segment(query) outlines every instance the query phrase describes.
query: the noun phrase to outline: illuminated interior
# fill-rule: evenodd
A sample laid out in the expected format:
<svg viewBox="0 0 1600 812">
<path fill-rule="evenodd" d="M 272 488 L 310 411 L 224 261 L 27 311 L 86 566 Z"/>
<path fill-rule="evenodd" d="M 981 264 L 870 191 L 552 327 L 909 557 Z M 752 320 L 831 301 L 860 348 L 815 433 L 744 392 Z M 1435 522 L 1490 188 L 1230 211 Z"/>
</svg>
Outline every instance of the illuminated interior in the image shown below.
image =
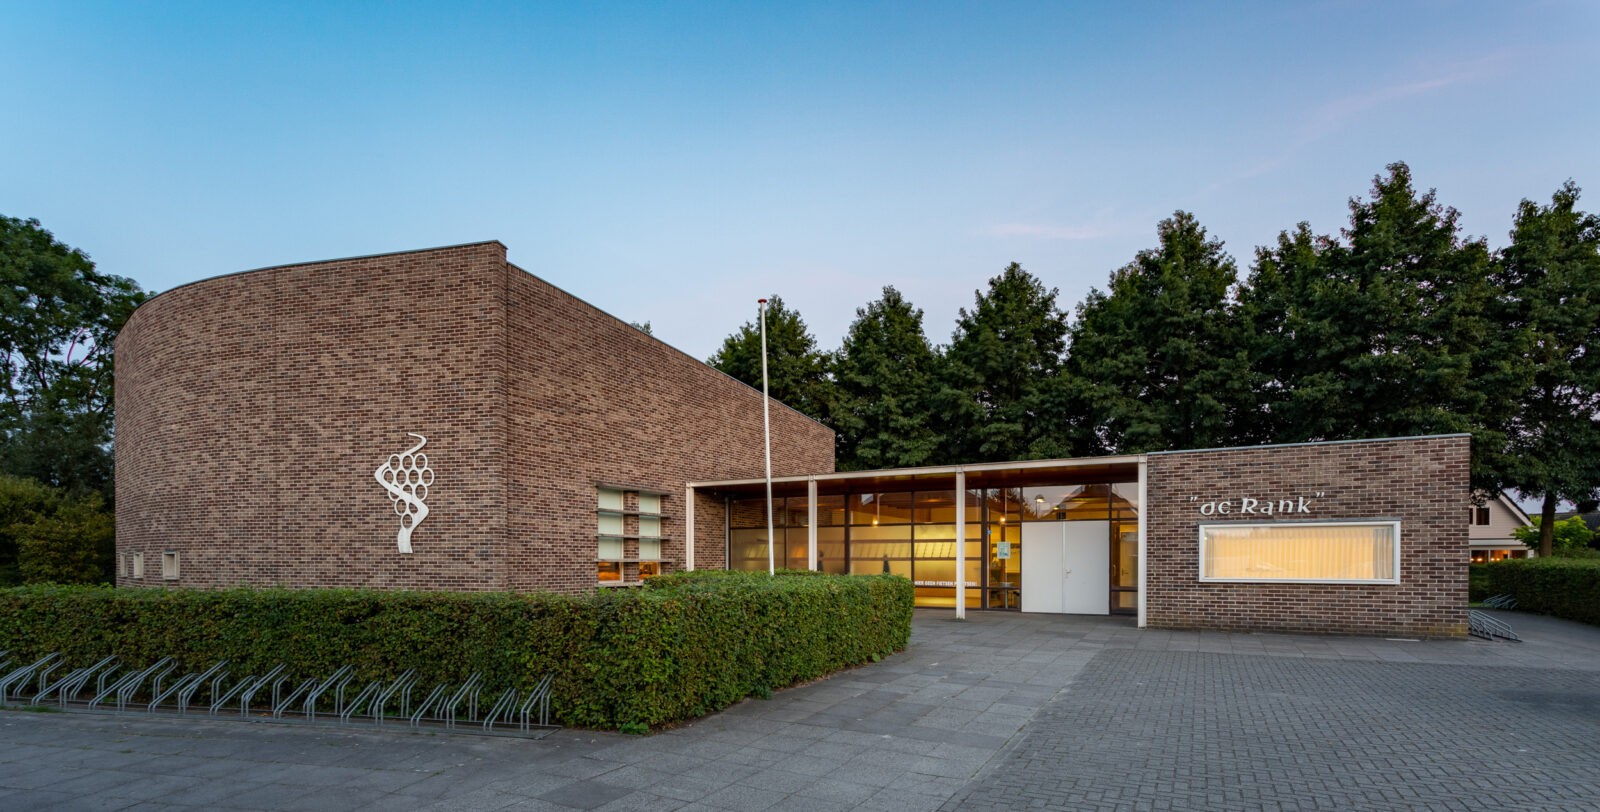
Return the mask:
<svg viewBox="0 0 1600 812">
<path fill-rule="evenodd" d="M 1201 526 L 1201 581 L 1329 581 L 1398 583 L 1398 522 L 1337 524 L 1305 523 L 1254 524 L 1249 522 Z"/>
<path fill-rule="evenodd" d="M 955 489 L 872 490 L 818 496 L 816 513 L 818 553 L 817 569 L 823 572 L 861 574 L 894 573 L 914 581 L 917 606 L 954 607 L 956 598 L 956 544 L 964 544 L 966 601 L 968 608 L 1020 609 L 1021 524 L 1038 521 L 1109 521 L 1112 554 L 1110 611 L 1122 613 L 1136 612 L 1138 576 L 1138 512 L 1135 482 L 1020 486 L 966 490 L 965 525 L 957 535 Z M 762 496 L 729 499 L 728 568 L 761 572 L 768 567 L 766 499 Z M 807 496 L 774 496 L 772 557 L 777 568 L 804 569 L 807 565 L 809 503 Z"/>
</svg>

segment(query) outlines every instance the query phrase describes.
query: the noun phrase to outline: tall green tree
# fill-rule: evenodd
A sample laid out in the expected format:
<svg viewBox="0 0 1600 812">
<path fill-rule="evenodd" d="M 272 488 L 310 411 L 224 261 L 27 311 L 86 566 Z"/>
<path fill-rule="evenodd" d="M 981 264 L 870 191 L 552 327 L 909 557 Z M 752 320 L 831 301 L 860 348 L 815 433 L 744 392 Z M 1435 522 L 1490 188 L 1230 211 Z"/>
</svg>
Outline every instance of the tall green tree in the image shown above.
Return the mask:
<svg viewBox="0 0 1600 812">
<path fill-rule="evenodd" d="M 1237 281 L 1235 264 L 1220 241 L 1211 240 L 1192 214 L 1180 211 L 1157 225 L 1159 247 L 1139 252 L 1132 262 L 1113 273 L 1106 293 L 1093 288 L 1079 308 L 1070 335 L 1066 374 L 1078 383 L 1082 411 L 1090 418 L 1089 452 L 1128 452 L 1227 446 L 1240 441 L 1239 425 L 1254 426 L 1250 362 L 1230 296 Z"/>
<path fill-rule="evenodd" d="M 1341 240 L 1312 234 L 1307 224 L 1280 235 L 1276 247 L 1259 249 L 1256 264 L 1240 297 L 1258 377 L 1258 396 L 1268 408 L 1266 427 L 1276 441 L 1328 440 L 1471 431 L 1476 445 L 1492 448 L 1503 442 L 1497 430 L 1509 401 L 1487 382 L 1507 373 L 1503 347 L 1495 342 L 1491 316 L 1490 254 L 1484 242 L 1460 237 L 1457 211 L 1439 205 L 1434 192 L 1416 193 L 1408 166 L 1398 162 L 1375 180 L 1370 198 L 1350 201 L 1350 223 Z M 1474 482 L 1491 486 L 1499 474 L 1480 456 L 1475 461 Z"/>
<path fill-rule="evenodd" d="M 766 312 L 768 387 L 772 398 L 817 420 L 827 421 L 833 396 L 829 357 L 818 349 L 817 343 L 797 311 L 787 308 L 779 296 L 773 294 L 769 299 Z M 708 360 L 708 364 L 759 390 L 762 385 L 761 329 L 758 319 L 752 319 L 727 338 L 720 349 Z"/>
<path fill-rule="evenodd" d="M 935 401 L 952 461 L 991 461 L 1062 456 L 1072 453 L 1070 417 L 1063 410 L 1061 370 L 1067 327 L 1065 317 L 1056 305 L 1057 293 L 1014 262 L 989 281 L 987 291 L 976 292 L 974 308 L 960 310 L 956 331 L 945 354 L 943 382 Z"/>
<path fill-rule="evenodd" d="M 1501 254 L 1497 279 L 1503 294 L 1504 316 L 1501 328 L 1520 339 L 1521 359 L 1528 374 L 1526 386 L 1514 392 L 1520 407 L 1507 427 L 1507 483 L 1527 494 L 1542 496 L 1539 547 L 1541 555 L 1551 554 L 1557 501 L 1592 502 L 1600 497 L 1600 217 L 1577 209 L 1581 189 L 1570 181 L 1557 190 L 1546 207 L 1523 199 L 1515 217 L 1510 244 Z"/>
<path fill-rule="evenodd" d="M 923 330 L 923 311 L 912 306 L 895 287 L 887 286 L 879 299 L 858 310 L 833 364 L 837 393 L 832 419 L 839 435 L 839 468 L 849 470 L 917 466 L 941 460 L 943 437 L 930 419 L 935 391 L 938 359 Z"/>
<path fill-rule="evenodd" d="M 5 387 L 0 403 L 0 470 L 72 491 L 97 491 L 109 498 L 112 492 L 113 382 L 112 339 L 145 294 L 132 280 L 99 272 L 87 255 L 56 240 L 39 222 L 0 216 L 0 348 L 6 364 Z"/>
</svg>

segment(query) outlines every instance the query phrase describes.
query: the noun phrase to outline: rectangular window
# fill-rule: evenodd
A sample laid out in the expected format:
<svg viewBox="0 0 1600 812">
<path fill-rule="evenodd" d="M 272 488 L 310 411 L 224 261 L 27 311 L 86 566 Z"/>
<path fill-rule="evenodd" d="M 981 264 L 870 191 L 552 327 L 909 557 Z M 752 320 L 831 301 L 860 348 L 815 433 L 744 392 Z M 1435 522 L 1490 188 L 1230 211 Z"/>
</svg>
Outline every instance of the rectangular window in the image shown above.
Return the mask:
<svg viewBox="0 0 1600 812">
<path fill-rule="evenodd" d="M 638 494 L 639 506 L 639 510 L 641 514 L 660 514 L 661 510 L 661 500 L 660 495 L 644 493 Z"/>
<path fill-rule="evenodd" d="M 179 577 L 179 553 L 174 551 L 167 551 L 162 553 L 162 576 L 163 580 L 177 580 Z"/>
<path fill-rule="evenodd" d="M 638 535 L 643 539 L 659 539 L 661 535 L 661 519 L 657 516 L 645 516 L 641 515 L 639 518 L 639 531 Z"/>
<path fill-rule="evenodd" d="M 120 577 L 125 577 L 128 575 L 127 556 L 120 553 L 117 557 L 117 575 Z"/>
<path fill-rule="evenodd" d="M 141 580 L 144 576 L 143 556 L 142 552 L 136 552 L 132 554 L 132 577 Z"/>
<path fill-rule="evenodd" d="M 601 585 L 636 585 L 643 578 L 651 577 L 663 572 L 663 537 L 662 494 L 614 486 L 597 486 L 597 578 Z"/>
<path fill-rule="evenodd" d="M 1488 507 L 1484 506 L 1482 507 L 1476 507 L 1472 509 L 1473 524 L 1479 526 L 1486 526 L 1490 524 L 1490 511 Z"/>
<path fill-rule="evenodd" d="M 1275 582 L 1399 584 L 1399 521 L 1336 523 L 1232 523 L 1199 526 L 1200 582 Z"/>
</svg>

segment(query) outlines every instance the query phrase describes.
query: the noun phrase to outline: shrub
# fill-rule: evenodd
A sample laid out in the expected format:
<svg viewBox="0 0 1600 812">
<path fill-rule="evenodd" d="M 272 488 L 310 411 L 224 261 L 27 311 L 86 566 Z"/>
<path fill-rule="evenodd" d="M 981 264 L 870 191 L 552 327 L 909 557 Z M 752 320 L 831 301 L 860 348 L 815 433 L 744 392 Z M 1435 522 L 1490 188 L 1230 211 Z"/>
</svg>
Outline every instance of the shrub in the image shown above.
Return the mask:
<svg viewBox="0 0 1600 812">
<path fill-rule="evenodd" d="M 1488 595 L 1507 594 L 1515 599 L 1519 610 L 1534 612 L 1600 625 L 1600 559 L 1555 557 L 1554 558 L 1514 559 L 1485 565 Z"/>
<path fill-rule="evenodd" d="M 101 496 L 93 492 L 73 494 L 24 478 L 0 475 L 0 587 L 23 583 L 103 583 L 111 580 L 114 561 L 114 521 Z"/>
<path fill-rule="evenodd" d="M 41 515 L 50 515 L 61 502 L 61 493 L 34 480 L 8 475 L 0 475 L 0 587 L 22 583 L 18 562 L 19 542 L 16 528 L 37 521 Z"/>
<path fill-rule="evenodd" d="M 170 656 L 194 670 L 227 658 L 232 675 L 259 674 L 282 661 L 297 678 L 328 674 L 346 663 L 354 665 L 357 683 L 391 679 L 414 668 L 421 684 L 460 683 L 475 671 L 483 673 L 486 696 L 514 687 L 525 691 L 545 673 L 555 673 L 551 710 L 566 724 L 634 730 L 703 714 L 740 700 L 871 660 L 904 647 L 909 639 L 913 588 L 899 576 L 771 576 L 742 573 L 688 573 L 653 579 L 646 589 L 607 590 L 585 597 L 488 593 L 424 593 L 359 590 L 177 590 L 36 586 L 0 590 L 0 645 L 20 660 L 59 650 L 76 666 L 113 654 L 134 665 Z"/>
<path fill-rule="evenodd" d="M 91 492 L 81 497 L 64 499 L 52 514 L 35 517 L 31 522 L 16 525 L 12 528 L 18 547 L 18 569 L 23 583 L 94 584 L 108 582 L 115 555 L 114 522 L 112 515 L 104 509 L 103 497 Z"/>
<path fill-rule="evenodd" d="M 1559 554 L 1564 551 L 1588 549 L 1595 539 L 1595 534 L 1590 530 L 1581 516 L 1573 516 L 1554 523 L 1552 531 L 1552 552 Z M 1531 550 L 1538 551 L 1540 547 L 1540 529 L 1542 516 L 1533 516 L 1531 525 L 1518 527 L 1512 530 L 1512 536 L 1522 542 Z"/>
<path fill-rule="evenodd" d="M 1487 568 L 1493 565 L 1486 563 L 1474 563 L 1469 565 L 1468 573 L 1469 595 L 1469 602 L 1480 602 L 1493 595 L 1489 590 L 1489 584 Z"/>
</svg>

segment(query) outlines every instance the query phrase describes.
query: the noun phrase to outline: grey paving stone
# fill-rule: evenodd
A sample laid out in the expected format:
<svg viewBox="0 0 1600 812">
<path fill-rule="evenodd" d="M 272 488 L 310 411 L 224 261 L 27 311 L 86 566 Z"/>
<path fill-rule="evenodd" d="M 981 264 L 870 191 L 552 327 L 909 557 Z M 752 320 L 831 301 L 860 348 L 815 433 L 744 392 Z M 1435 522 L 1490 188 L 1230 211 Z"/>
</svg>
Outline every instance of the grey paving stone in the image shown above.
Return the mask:
<svg viewBox="0 0 1600 812">
<path fill-rule="evenodd" d="M 715 791 L 698 800 L 698 804 L 726 810 L 737 810 L 753 812 L 770 808 L 788 797 L 787 793 L 739 784 L 734 784 Z"/>
<path fill-rule="evenodd" d="M 743 802 L 775 809 L 1038 808 L 1132 809 L 1594 808 L 1594 779 L 1573 774 L 1573 754 L 1593 752 L 1592 683 L 1600 673 L 1600 630 L 1545 618 L 1505 615 L 1527 641 L 1523 645 L 1135 630 L 1129 620 L 985 613 L 957 623 L 948 612 L 918 610 L 908 652 L 644 738 L 569 729 L 537 741 L 407 734 L 394 729 L 293 727 L 188 719 L 0 712 L 0 810 L 67 804 L 102 807 L 145 803 L 191 809 L 311 808 L 438 809 L 573 809 L 540 795 L 583 781 L 612 786 L 616 793 L 599 808 L 716 809 Z M 1462 769 L 1463 751 L 1479 762 L 1516 765 L 1515 775 Z M 1485 670 L 1518 672 L 1504 679 L 1483 677 Z M 1118 658 L 1145 658 L 1117 672 Z"/>
<path fill-rule="evenodd" d="M 595 809 L 635 792 L 631 787 L 620 786 L 593 780 L 578 780 L 542 793 L 538 797 L 543 800 L 575 809 Z"/>
<path fill-rule="evenodd" d="M 1291 801 L 1296 808 L 1409 809 L 1593 808 L 1600 797 L 1600 775 L 1590 767 L 1579 742 L 1600 737 L 1600 675 L 1588 671 L 1390 662 L 1375 645 L 1344 645 L 1348 659 L 1325 661 L 1257 655 L 1127 649 L 1103 651 L 1072 685 L 1034 718 L 1018 742 L 947 802 L 944 809 L 1085 808 L 1259 808 Z M 1474 782 L 1489 766 L 1519 764 L 1516 770 L 1498 770 L 1493 783 Z M 1521 765 L 1537 765 L 1538 777 Z"/>
</svg>

